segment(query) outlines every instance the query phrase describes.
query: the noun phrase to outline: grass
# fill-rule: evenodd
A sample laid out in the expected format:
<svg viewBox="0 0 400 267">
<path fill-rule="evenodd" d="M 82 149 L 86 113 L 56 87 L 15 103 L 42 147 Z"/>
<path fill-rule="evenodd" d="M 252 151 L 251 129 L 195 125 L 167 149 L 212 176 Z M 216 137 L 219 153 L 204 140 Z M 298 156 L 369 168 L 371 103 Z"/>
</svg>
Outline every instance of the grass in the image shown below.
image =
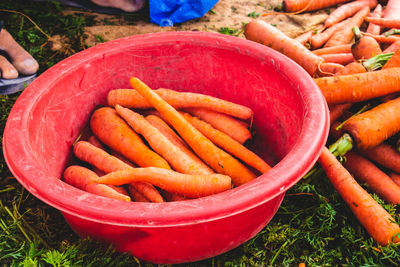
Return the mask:
<svg viewBox="0 0 400 267">
<path fill-rule="evenodd" d="M 381 247 L 372 240 L 358 222 L 325 177 L 323 175 L 302 180 L 288 191 L 278 212 L 269 224 L 253 238 L 244 244 L 228 252 L 210 259 L 194 263 L 177 265 L 178 266 L 295 266 L 302 261 L 308 266 L 398 266 L 400 262 L 400 248 L 396 245 Z M 80 239 L 67 225 L 60 212 L 37 199 L 24 189 L 11 174 L 1 153 L 0 158 L 0 266 L 156 266 L 125 254 L 115 252 L 112 247 L 87 239 Z M 63 59 L 86 48 L 84 44 L 84 26 L 93 24 L 93 18 L 86 15 L 63 15 L 61 6 L 54 2 L 42 2 L 39 9 L 36 2 L 20 0 L 2 0 L 2 8 L 20 11 L 32 18 L 48 35 L 59 35 L 68 38 L 67 46 L 62 51 L 52 51 L 45 35 L 36 28 L 23 16 L 13 13 L 1 12 L 6 27 L 18 41 L 22 45 L 40 62 L 40 73 Z M 2 136 L 8 114 L 18 95 L 0 97 L 0 137 Z M 398 207 L 386 204 L 375 195 L 373 196 L 398 220 Z M 220 30 L 227 34 L 232 34 L 229 28 Z M 127 18 L 133 22 L 135 18 Z"/>
</svg>

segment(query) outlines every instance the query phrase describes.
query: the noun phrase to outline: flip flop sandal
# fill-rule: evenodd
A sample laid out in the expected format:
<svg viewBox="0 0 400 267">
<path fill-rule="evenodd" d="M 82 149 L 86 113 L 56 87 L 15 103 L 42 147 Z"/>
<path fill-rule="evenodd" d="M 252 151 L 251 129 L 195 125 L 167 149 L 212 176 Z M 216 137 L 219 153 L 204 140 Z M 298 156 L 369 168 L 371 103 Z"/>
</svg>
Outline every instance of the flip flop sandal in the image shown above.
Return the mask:
<svg viewBox="0 0 400 267">
<path fill-rule="evenodd" d="M 0 78 L 0 95 L 7 95 L 16 93 L 21 91 L 25 89 L 28 84 L 32 82 L 35 78 L 37 74 L 35 74 L 26 76 L 21 75 L 14 79 L 6 79 Z M 4 56 L 8 59 L 9 59 L 8 55 L 3 51 L 0 50 L 0 54 Z M 0 21 L 0 31 L 2 30 L 3 26 L 3 21 Z"/>
</svg>

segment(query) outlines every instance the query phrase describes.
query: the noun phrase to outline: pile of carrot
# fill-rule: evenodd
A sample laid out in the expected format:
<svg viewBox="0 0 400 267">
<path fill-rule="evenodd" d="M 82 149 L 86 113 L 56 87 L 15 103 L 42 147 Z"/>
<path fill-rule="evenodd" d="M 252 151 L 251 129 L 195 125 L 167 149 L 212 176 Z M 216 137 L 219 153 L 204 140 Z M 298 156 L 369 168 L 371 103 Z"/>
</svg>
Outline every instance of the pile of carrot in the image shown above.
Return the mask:
<svg viewBox="0 0 400 267">
<path fill-rule="evenodd" d="M 294 38 L 289 37 L 276 26 L 270 25 L 261 18 L 254 20 L 247 24 L 244 33 L 246 38 L 270 47 L 284 54 L 299 64 L 312 77 L 326 99 L 330 113 L 331 127 L 328 142 L 319 159 L 319 163 L 334 187 L 372 238 L 379 244 L 384 245 L 399 241 L 400 229 L 394 218 L 369 195 L 374 193 L 387 203 L 395 205 L 400 204 L 400 152 L 399 148 L 400 120 L 400 0 L 391 0 L 380 2 L 373 0 L 333 0 L 329 1 L 283 0 L 283 6 L 287 14 L 294 14 L 327 8 L 331 8 L 324 23 Z M 338 159 L 339 155 L 345 158 L 342 164 Z M 270 12 L 263 15 L 274 15 Z"/>
<path fill-rule="evenodd" d="M 253 137 L 249 128 L 254 115 L 252 110 L 248 107 L 204 94 L 189 92 L 181 92 L 162 88 L 154 90 L 134 76 L 130 81 L 132 89 L 117 89 L 109 91 L 107 98 L 107 105 L 94 110 L 89 121 L 89 130 L 76 141 L 73 147 L 73 153 L 76 158 L 76 164 L 67 167 L 64 173 L 64 181 L 82 190 L 102 196 L 124 201 L 151 202 L 155 203 L 182 200 L 203 197 L 222 192 L 251 181 L 271 168 L 265 161 L 245 146 L 245 142 Z"/>
</svg>

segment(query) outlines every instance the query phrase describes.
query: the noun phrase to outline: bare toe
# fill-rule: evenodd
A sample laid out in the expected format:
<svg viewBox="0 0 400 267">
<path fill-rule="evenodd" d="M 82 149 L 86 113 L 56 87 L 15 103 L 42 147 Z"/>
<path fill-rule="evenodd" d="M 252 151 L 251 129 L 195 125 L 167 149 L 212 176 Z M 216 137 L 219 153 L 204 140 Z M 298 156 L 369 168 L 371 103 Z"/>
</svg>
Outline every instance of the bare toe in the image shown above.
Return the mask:
<svg viewBox="0 0 400 267">
<path fill-rule="evenodd" d="M 3 56 L 0 55 L 0 65 L 1 77 L 5 79 L 14 79 L 18 77 L 18 73 L 14 66 Z"/>
<path fill-rule="evenodd" d="M 17 71 L 21 74 L 25 75 L 29 75 L 33 74 L 37 72 L 39 66 L 36 60 L 24 49 L 19 45 L 5 29 L 0 30 L 0 49 L 5 51 L 10 56 L 12 63 Z"/>
</svg>

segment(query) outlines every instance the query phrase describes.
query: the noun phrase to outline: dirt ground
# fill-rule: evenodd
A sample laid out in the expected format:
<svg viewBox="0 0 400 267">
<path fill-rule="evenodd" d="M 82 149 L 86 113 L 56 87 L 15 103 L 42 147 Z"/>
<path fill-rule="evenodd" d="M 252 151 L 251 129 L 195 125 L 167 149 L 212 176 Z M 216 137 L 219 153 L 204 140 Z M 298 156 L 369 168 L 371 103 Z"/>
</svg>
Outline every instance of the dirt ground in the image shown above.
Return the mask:
<svg viewBox="0 0 400 267">
<path fill-rule="evenodd" d="M 92 46 L 98 43 L 128 36 L 133 35 L 164 31 L 207 31 L 218 32 L 222 29 L 229 30 L 231 34 L 239 37 L 243 37 L 243 25 L 256 17 L 271 23 L 291 37 L 294 37 L 304 32 L 311 30 L 317 25 L 323 22 L 327 15 L 326 12 L 322 11 L 304 14 L 292 15 L 287 15 L 277 14 L 265 16 L 260 15 L 264 13 L 272 12 L 273 8 L 281 4 L 281 0 L 249 0 L 245 1 L 235 0 L 220 0 L 210 11 L 200 18 L 189 21 L 169 27 L 161 27 L 146 20 L 140 19 L 127 20 L 118 16 L 100 14 L 96 14 L 95 25 L 84 28 L 87 36 L 86 45 Z"/>
</svg>

